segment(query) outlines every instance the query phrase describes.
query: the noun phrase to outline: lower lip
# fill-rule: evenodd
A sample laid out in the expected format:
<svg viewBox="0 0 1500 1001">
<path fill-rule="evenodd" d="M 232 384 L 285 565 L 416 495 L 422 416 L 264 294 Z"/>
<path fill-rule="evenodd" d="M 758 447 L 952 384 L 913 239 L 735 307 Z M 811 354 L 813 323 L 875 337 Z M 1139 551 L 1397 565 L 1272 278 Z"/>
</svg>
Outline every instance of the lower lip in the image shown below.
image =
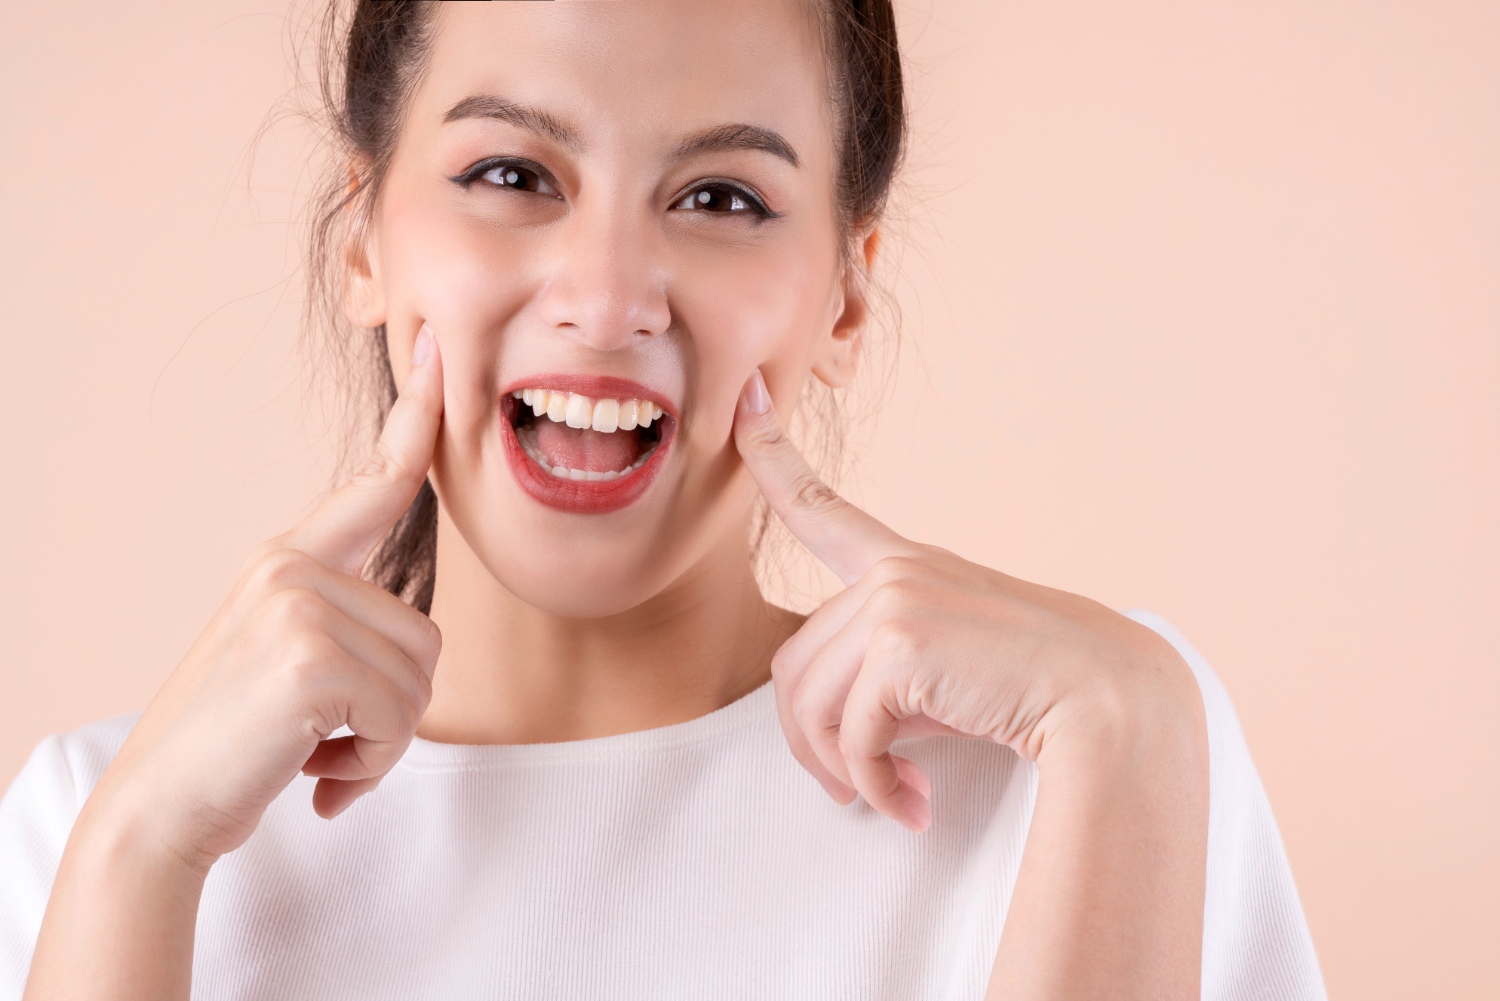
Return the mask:
<svg viewBox="0 0 1500 1001">
<path fill-rule="evenodd" d="M 511 470 L 522 488 L 537 501 L 556 510 L 580 514 L 604 514 L 624 508 L 639 498 L 650 486 L 664 465 L 665 457 L 675 437 L 675 421 L 669 416 L 662 416 L 660 441 L 650 458 L 640 467 L 627 476 L 607 481 L 578 481 L 559 478 L 544 470 L 522 450 L 513 425 L 517 404 L 513 397 L 506 396 L 502 401 L 500 418 L 503 447 Z"/>
</svg>

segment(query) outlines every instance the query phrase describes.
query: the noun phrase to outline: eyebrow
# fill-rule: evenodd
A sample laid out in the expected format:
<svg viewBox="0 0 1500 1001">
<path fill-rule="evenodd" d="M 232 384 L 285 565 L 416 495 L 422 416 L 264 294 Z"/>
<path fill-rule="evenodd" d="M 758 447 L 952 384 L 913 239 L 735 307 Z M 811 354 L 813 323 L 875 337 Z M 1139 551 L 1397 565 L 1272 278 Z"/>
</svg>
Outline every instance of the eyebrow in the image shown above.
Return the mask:
<svg viewBox="0 0 1500 1001">
<path fill-rule="evenodd" d="M 708 153 L 745 150 L 766 152 L 785 161 L 794 167 L 800 167 L 800 161 L 795 151 L 782 135 L 772 129 L 748 124 L 727 124 L 708 129 L 682 141 L 671 154 L 671 160 L 681 160 Z M 581 146 L 579 137 L 547 112 L 491 95 L 474 95 L 459 101 L 444 116 L 444 124 L 464 119 L 483 118 L 498 120 L 547 136 L 562 144 L 575 148 Z"/>
<path fill-rule="evenodd" d="M 791 145 L 776 131 L 759 126 L 744 124 L 728 124 L 709 129 L 685 140 L 672 152 L 671 159 L 680 160 L 705 153 L 744 150 L 762 151 L 783 159 L 794 167 L 800 167 L 800 161 Z"/>
<path fill-rule="evenodd" d="M 445 115 L 443 120 L 445 124 L 464 119 L 483 118 L 499 120 L 533 132 L 545 135 L 566 146 L 577 147 L 581 145 L 579 138 L 555 118 L 540 109 L 515 103 L 493 95 L 477 95 L 464 98 L 452 107 Z"/>
</svg>

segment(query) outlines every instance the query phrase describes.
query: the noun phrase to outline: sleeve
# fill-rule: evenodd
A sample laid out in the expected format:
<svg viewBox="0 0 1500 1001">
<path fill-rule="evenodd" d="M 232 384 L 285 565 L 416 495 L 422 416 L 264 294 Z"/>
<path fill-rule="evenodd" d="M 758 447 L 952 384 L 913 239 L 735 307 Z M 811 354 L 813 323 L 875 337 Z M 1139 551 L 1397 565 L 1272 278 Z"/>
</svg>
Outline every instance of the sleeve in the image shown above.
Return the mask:
<svg viewBox="0 0 1500 1001">
<path fill-rule="evenodd" d="M 1126 614 L 1169 640 L 1193 670 L 1203 697 L 1208 728 L 1210 763 L 1210 812 L 1204 925 L 1202 997 L 1205 1001 L 1327 1001 L 1320 968 L 1276 822 L 1227 692 L 1209 665 L 1168 622 L 1148 612 L 1133 611 Z"/>
<path fill-rule="evenodd" d="M 0 802 L 0 1001 L 19 1001 L 23 995 L 32 953 L 61 856 L 81 803 L 78 785 L 61 737 L 51 736 L 41 742 Z"/>
</svg>

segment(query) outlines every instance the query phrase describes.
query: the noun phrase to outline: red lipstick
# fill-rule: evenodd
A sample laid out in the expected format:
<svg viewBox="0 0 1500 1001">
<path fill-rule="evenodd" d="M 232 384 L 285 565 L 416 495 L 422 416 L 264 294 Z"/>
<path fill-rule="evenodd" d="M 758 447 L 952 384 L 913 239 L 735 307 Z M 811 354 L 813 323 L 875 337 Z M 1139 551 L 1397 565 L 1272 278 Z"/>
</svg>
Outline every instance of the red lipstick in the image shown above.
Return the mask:
<svg viewBox="0 0 1500 1001">
<path fill-rule="evenodd" d="M 556 373 L 531 376 L 507 386 L 500 397 L 501 437 L 508 464 L 519 485 L 533 498 L 552 509 L 579 514 L 604 514 L 624 508 L 646 492 L 662 469 L 678 428 L 676 407 L 661 393 L 645 385 L 614 377 Z M 625 475 L 606 480 L 580 480 L 558 477 L 531 457 L 523 447 L 516 433 L 518 425 L 532 420 L 547 421 L 545 414 L 534 418 L 529 407 L 511 394 L 524 388 L 541 389 L 599 399 L 649 400 L 663 411 L 654 421 L 655 448 L 645 462 Z M 620 435 L 631 431 L 614 431 Z"/>
</svg>

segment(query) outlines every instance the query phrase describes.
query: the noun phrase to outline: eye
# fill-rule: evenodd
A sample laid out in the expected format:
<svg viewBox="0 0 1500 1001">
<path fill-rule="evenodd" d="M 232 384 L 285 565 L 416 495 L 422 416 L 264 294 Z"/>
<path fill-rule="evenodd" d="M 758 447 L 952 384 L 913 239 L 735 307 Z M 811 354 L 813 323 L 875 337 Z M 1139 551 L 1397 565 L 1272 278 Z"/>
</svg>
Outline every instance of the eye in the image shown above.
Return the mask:
<svg viewBox="0 0 1500 1001">
<path fill-rule="evenodd" d="M 533 193 L 555 198 L 561 197 L 557 189 L 544 171 L 537 165 L 528 162 L 490 159 L 476 164 L 452 180 L 467 188 L 480 181 L 497 188 Z"/>
<path fill-rule="evenodd" d="M 556 196 L 558 192 L 537 172 L 517 165 L 505 165 L 490 169 L 482 175 L 482 179 L 496 186 Z"/>
<path fill-rule="evenodd" d="M 710 182 L 698 186 L 684 195 L 670 207 L 675 210 L 684 210 L 724 214 L 749 214 L 761 219 L 775 217 L 758 197 L 745 188 L 725 182 Z"/>
</svg>

